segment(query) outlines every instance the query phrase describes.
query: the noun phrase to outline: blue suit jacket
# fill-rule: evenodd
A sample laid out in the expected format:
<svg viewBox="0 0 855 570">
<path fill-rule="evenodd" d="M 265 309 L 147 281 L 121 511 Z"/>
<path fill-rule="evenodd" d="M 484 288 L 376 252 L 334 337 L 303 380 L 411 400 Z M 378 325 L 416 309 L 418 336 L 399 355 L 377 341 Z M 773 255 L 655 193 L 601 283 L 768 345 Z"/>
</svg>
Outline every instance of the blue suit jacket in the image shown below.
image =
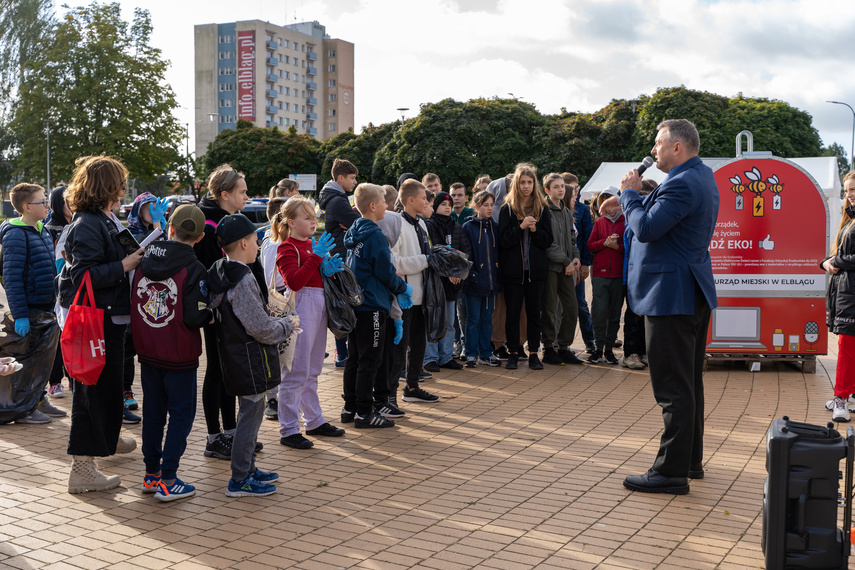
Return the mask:
<svg viewBox="0 0 855 570">
<path fill-rule="evenodd" d="M 694 315 L 694 301 L 695 281 L 699 284 L 711 309 L 718 307 L 709 251 L 709 246 L 714 232 L 719 206 L 719 192 L 711 169 L 703 164 L 700 158 L 694 157 L 672 169 L 665 181 L 648 196 L 643 199 L 633 190 L 625 190 L 619 199 L 628 225 L 633 233 L 629 254 L 627 281 L 629 306 L 636 314 L 648 316 L 681 315 Z"/>
</svg>

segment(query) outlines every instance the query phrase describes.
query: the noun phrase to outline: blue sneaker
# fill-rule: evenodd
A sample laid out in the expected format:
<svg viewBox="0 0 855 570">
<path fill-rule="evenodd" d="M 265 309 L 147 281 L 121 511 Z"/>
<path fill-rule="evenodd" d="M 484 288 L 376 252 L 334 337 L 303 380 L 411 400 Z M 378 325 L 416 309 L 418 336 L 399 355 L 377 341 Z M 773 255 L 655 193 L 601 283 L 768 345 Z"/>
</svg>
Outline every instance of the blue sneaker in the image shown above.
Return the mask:
<svg viewBox="0 0 855 570">
<path fill-rule="evenodd" d="M 236 482 L 230 478 L 225 495 L 229 497 L 259 497 L 271 495 L 277 490 L 276 486 L 256 481 L 252 476 L 248 476 L 243 482 Z"/>
<path fill-rule="evenodd" d="M 166 485 L 161 479 L 154 497 L 161 501 L 166 502 L 192 496 L 195 494 L 195 488 L 193 485 L 187 484 L 176 478 L 172 485 Z"/>
<path fill-rule="evenodd" d="M 279 477 L 277 473 L 271 472 L 265 472 L 260 469 L 256 468 L 256 471 L 250 476 L 256 481 L 262 483 L 272 483 L 277 481 Z"/>
<path fill-rule="evenodd" d="M 144 478 L 142 489 L 142 493 L 147 494 L 154 494 L 158 490 L 161 479 L 161 475 L 156 475 L 146 474 Z"/>
<path fill-rule="evenodd" d="M 138 409 L 138 404 L 134 397 L 133 391 L 127 390 L 123 392 L 124 404 L 128 409 L 133 411 Z"/>
<path fill-rule="evenodd" d="M 123 411 L 122 424 L 137 424 L 141 422 L 142 418 L 138 415 L 135 414 L 129 410 L 127 406 L 123 406 Z"/>
</svg>

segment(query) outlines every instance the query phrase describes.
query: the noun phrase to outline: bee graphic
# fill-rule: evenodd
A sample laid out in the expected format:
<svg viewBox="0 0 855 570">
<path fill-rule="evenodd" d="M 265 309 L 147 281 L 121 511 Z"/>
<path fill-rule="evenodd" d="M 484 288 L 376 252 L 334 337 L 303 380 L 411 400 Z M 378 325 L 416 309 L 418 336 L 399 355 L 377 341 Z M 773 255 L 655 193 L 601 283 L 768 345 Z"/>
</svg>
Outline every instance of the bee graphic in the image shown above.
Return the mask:
<svg viewBox="0 0 855 570">
<path fill-rule="evenodd" d="M 764 199 L 761 194 L 767 189 L 767 184 L 762 179 L 762 175 L 755 165 L 751 170 L 743 172 L 747 179 L 751 181 L 747 184 L 746 188 L 755 194 L 752 203 L 752 213 L 754 217 L 760 217 L 764 216 Z"/>
<path fill-rule="evenodd" d="M 776 175 L 772 175 L 765 180 L 769 183 L 768 190 L 773 193 L 773 210 L 781 210 L 782 200 L 780 194 L 783 190 L 783 186 Z"/>
<path fill-rule="evenodd" d="M 735 201 L 735 210 L 743 210 L 744 199 L 742 195 L 746 188 L 738 174 L 728 179 L 734 185 L 730 188 L 736 194 Z"/>
</svg>

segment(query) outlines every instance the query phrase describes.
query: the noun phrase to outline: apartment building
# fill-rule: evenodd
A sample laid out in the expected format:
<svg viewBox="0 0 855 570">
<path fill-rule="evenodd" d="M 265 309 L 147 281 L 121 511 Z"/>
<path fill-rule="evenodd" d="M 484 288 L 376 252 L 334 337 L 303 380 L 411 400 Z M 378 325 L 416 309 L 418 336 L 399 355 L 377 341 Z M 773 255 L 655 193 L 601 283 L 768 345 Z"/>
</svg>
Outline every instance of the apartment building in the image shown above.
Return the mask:
<svg viewBox="0 0 855 570">
<path fill-rule="evenodd" d="M 325 27 L 316 21 L 280 26 L 258 20 L 195 26 L 195 156 L 203 155 L 216 134 L 227 129 L 234 129 L 238 120 L 248 120 L 261 127 L 275 126 L 284 131 L 293 125 L 299 133 L 307 133 L 322 141 L 354 127 L 354 44 L 343 40 L 330 38 L 326 33 Z"/>
</svg>

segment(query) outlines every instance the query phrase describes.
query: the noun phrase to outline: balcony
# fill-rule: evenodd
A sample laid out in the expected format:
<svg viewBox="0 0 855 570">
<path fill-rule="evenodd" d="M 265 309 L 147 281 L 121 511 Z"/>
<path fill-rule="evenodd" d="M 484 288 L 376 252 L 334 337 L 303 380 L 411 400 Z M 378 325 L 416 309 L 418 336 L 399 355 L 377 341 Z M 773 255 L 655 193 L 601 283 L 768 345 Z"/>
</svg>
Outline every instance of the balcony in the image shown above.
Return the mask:
<svg viewBox="0 0 855 570">
<path fill-rule="evenodd" d="M 274 115 L 277 113 L 278 109 L 275 105 L 271 105 L 269 102 L 267 105 L 266 103 L 265 109 L 266 113 L 270 115 Z"/>
<path fill-rule="evenodd" d="M 275 89 L 269 88 L 265 90 L 266 98 L 273 99 L 277 97 L 278 93 Z"/>
<path fill-rule="evenodd" d="M 317 69 L 313 67 L 308 67 L 307 69 L 307 73 L 310 77 L 311 76 L 317 75 Z"/>
<path fill-rule="evenodd" d="M 309 61 L 316 61 L 317 59 L 317 54 L 313 52 L 309 52 L 306 56 Z"/>
<path fill-rule="evenodd" d="M 275 51 L 279 46 L 278 42 L 274 40 L 267 40 L 266 45 L 266 49 L 271 51 Z"/>
<path fill-rule="evenodd" d="M 312 112 L 308 112 L 306 116 L 308 120 L 316 120 L 317 118 L 317 114 Z"/>
<path fill-rule="evenodd" d="M 307 131 L 307 133 L 313 136 L 317 135 L 317 129 L 315 128 L 308 128 Z"/>
<path fill-rule="evenodd" d="M 317 90 L 317 84 L 312 82 L 309 82 L 306 84 L 308 89 L 313 91 Z"/>
<path fill-rule="evenodd" d="M 307 104 L 310 105 L 317 105 L 317 99 L 311 97 L 307 99 Z"/>
<path fill-rule="evenodd" d="M 271 73 L 267 73 L 266 76 L 266 81 L 269 82 L 276 83 L 279 79 L 278 75 Z"/>
<path fill-rule="evenodd" d="M 266 60 L 266 65 L 274 67 L 278 66 L 279 62 L 278 58 L 272 57 L 273 56 L 268 56 Z"/>
</svg>

